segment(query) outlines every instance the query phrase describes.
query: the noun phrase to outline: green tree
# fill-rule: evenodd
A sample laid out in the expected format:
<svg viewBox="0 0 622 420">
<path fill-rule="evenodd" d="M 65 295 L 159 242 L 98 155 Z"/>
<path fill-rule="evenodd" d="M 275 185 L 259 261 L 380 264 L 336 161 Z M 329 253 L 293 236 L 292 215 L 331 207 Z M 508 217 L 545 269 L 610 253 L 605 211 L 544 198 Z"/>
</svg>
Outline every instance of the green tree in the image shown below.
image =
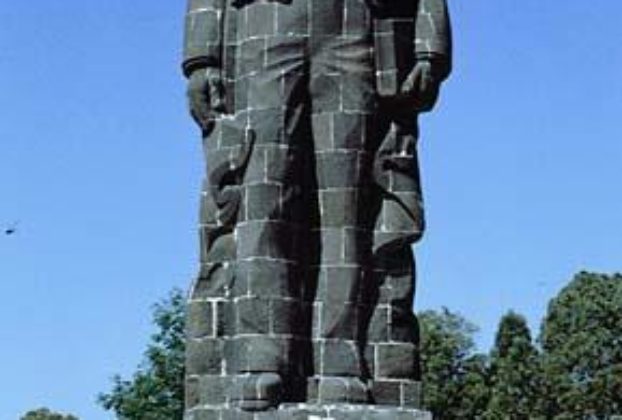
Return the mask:
<svg viewBox="0 0 622 420">
<path fill-rule="evenodd" d="M 497 332 L 494 346 L 491 352 L 490 363 L 490 400 L 485 414 L 485 418 L 496 419 L 500 418 L 523 419 L 533 418 L 536 410 L 539 393 L 539 355 L 532 341 L 532 337 L 525 318 L 511 311 L 502 317 Z"/>
<path fill-rule="evenodd" d="M 548 397 L 543 404 L 543 411 L 548 418 L 578 418 L 597 417 L 602 418 L 622 413 L 622 274 L 607 275 L 585 272 L 580 272 L 549 304 L 547 313 L 543 322 L 540 339 L 544 355 L 543 363 L 545 378 L 545 391 Z"/>
<path fill-rule="evenodd" d="M 120 419 L 129 420 L 179 420 L 183 418 L 184 384 L 184 356 L 185 348 L 184 333 L 185 311 L 185 298 L 181 291 L 176 289 L 171 292 L 168 298 L 154 305 L 153 321 L 157 328 L 157 332 L 151 336 L 151 340 L 145 353 L 145 358 L 130 380 L 123 379 L 119 376 L 113 377 L 113 387 L 111 392 L 98 395 L 98 401 L 105 409 L 114 411 Z"/>
<path fill-rule="evenodd" d="M 57 413 L 51 411 L 47 408 L 41 408 L 29 411 L 23 416 L 22 416 L 20 420 L 79 420 L 78 418 L 72 415 L 65 415 Z"/>
<path fill-rule="evenodd" d="M 488 402 L 488 364 L 486 356 L 474 353 L 473 335 L 477 329 L 474 325 L 459 315 L 444 308 L 442 311 L 426 311 L 419 314 L 422 342 L 421 350 L 424 388 L 423 401 L 424 406 L 433 413 L 435 419 L 475 418 L 483 412 Z"/>
</svg>

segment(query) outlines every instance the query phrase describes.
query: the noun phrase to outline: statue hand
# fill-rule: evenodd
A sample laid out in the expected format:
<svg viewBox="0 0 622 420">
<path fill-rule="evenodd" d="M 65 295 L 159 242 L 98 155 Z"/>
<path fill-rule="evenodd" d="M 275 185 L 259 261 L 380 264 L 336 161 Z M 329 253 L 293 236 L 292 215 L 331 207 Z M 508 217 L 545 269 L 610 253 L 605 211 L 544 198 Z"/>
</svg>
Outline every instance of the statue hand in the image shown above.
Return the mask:
<svg viewBox="0 0 622 420">
<path fill-rule="evenodd" d="M 195 121 L 203 131 L 209 131 L 217 114 L 225 112 L 224 95 L 224 91 L 219 68 L 199 68 L 192 72 L 189 78 L 187 89 L 187 94 L 190 113 Z"/>
<path fill-rule="evenodd" d="M 431 110 L 434 106 L 438 97 L 440 85 L 440 79 L 435 72 L 434 63 L 430 60 L 425 59 L 417 61 L 414 67 L 402 85 L 401 89 L 401 93 L 414 110 L 418 112 L 426 112 Z"/>
</svg>

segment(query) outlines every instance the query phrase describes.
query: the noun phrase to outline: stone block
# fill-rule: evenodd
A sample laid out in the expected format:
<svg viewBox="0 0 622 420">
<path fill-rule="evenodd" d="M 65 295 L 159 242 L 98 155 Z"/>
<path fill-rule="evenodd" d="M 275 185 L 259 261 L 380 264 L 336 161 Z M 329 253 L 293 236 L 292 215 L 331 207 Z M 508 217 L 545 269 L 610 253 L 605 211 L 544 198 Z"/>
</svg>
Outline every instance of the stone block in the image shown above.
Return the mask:
<svg viewBox="0 0 622 420">
<path fill-rule="evenodd" d="M 188 303 L 187 309 L 186 328 L 187 334 L 189 338 L 201 338 L 215 335 L 214 334 L 214 309 L 212 302 L 203 300 L 193 300 Z"/>
<path fill-rule="evenodd" d="M 388 335 L 389 307 L 386 305 L 378 305 L 375 309 L 370 321 L 368 330 L 367 331 L 367 342 L 372 343 L 382 343 L 388 341 Z"/>
<path fill-rule="evenodd" d="M 352 303 L 345 303 L 342 301 L 326 299 L 322 306 L 320 333 L 323 338 L 332 339 L 349 340 L 353 340 L 357 338 L 358 328 L 358 308 L 356 304 Z"/>
<path fill-rule="evenodd" d="M 412 344 L 384 344 L 376 346 L 376 355 L 375 378 L 406 379 L 414 379 L 418 374 L 418 368 L 415 363 L 417 351 L 416 346 Z"/>
<path fill-rule="evenodd" d="M 315 368 L 318 374 L 330 376 L 355 377 L 360 375 L 360 358 L 358 346 L 356 342 L 349 340 L 327 340 L 321 344 L 322 349 L 321 351 L 322 355 L 321 366 Z"/>
<path fill-rule="evenodd" d="M 187 341 L 186 350 L 186 369 L 188 375 L 222 374 L 222 364 L 224 353 L 223 354 L 224 343 L 222 339 L 216 338 L 208 338 L 204 339 L 192 339 Z"/>
<path fill-rule="evenodd" d="M 316 162 L 318 177 L 318 186 L 320 189 L 333 188 L 350 188 L 356 185 L 359 173 L 358 169 L 359 157 L 359 152 L 353 151 L 343 151 L 324 153 L 320 152 L 316 156 Z"/>
<path fill-rule="evenodd" d="M 247 30 L 247 35 L 250 37 L 263 37 L 274 34 L 276 30 L 276 8 L 274 4 L 268 3 L 261 3 L 254 6 L 252 13 L 255 15 L 253 19 L 249 19 Z"/>
<path fill-rule="evenodd" d="M 372 385 L 372 399 L 375 404 L 384 405 L 389 405 L 397 407 L 401 406 L 402 392 L 402 388 L 400 382 L 396 381 L 374 381 Z"/>
<path fill-rule="evenodd" d="M 227 401 L 232 384 L 231 385 L 232 380 L 230 376 L 212 375 L 203 375 L 199 377 L 200 403 L 203 405 L 215 406 L 225 404 Z"/>
<path fill-rule="evenodd" d="M 270 304 L 270 300 L 260 297 L 242 297 L 235 300 L 234 305 L 236 312 L 236 334 L 268 334 L 270 330 L 270 321 L 271 317 Z"/>
<path fill-rule="evenodd" d="M 357 218 L 358 195 L 357 190 L 353 189 L 326 190 L 320 192 L 321 217 L 323 226 L 330 227 L 351 227 L 356 226 Z"/>
<path fill-rule="evenodd" d="M 320 234 L 321 236 L 321 245 L 320 243 L 322 261 L 328 264 L 336 264 L 343 262 L 344 244 L 343 229 L 322 229 Z"/>
<path fill-rule="evenodd" d="M 286 261 L 278 261 L 266 259 L 259 261 L 240 262 L 238 275 L 244 278 L 248 285 L 248 292 L 250 296 L 277 297 L 289 297 L 300 296 L 301 292 L 301 286 L 296 281 L 299 277 L 297 265 Z"/>
<path fill-rule="evenodd" d="M 227 373 L 234 374 L 244 372 L 278 372 L 287 366 L 291 356 L 292 339 L 257 335 L 259 336 L 241 336 L 226 341 L 225 351 L 227 359 Z"/>
<path fill-rule="evenodd" d="M 422 408 L 422 394 L 423 396 L 422 386 L 421 382 L 417 381 L 403 381 L 401 385 L 402 391 L 402 399 L 401 403 L 403 407 L 412 408 Z"/>
</svg>

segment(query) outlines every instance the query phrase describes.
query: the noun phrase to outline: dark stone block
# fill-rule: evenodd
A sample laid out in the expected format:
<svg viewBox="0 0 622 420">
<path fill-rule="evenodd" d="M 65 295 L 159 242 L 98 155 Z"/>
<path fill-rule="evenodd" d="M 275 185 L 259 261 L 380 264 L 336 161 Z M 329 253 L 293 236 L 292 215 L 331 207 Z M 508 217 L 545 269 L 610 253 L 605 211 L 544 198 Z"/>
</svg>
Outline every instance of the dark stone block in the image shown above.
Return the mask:
<svg viewBox="0 0 622 420">
<path fill-rule="evenodd" d="M 263 145 L 267 144 L 272 145 L 286 144 L 285 130 L 284 125 L 285 117 L 281 109 L 254 109 L 249 111 L 250 125 L 256 134 L 256 143 L 259 145 Z"/>
<path fill-rule="evenodd" d="M 292 181 L 295 185 L 298 178 L 299 170 L 296 159 L 296 149 L 289 147 L 279 147 L 275 146 L 273 147 L 266 148 L 266 181 L 271 182 L 277 182 Z"/>
<path fill-rule="evenodd" d="M 220 147 L 216 149 L 209 152 L 207 156 L 207 166 L 212 170 L 222 167 L 228 167 L 230 163 L 232 154 L 233 146 L 226 147 Z M 211 193 L 213 189 L 219 187 L 216 185 L 212 185 L 209 192 Z M 235 135 L 233 138 L 237 138 Z"/>
<path fill-rule="evenodd" d="M 316 153 L 316 161 L 318 176 L 318 188 L 322 189 L 331 188 L 351 188 L 357 184 L 358 174 L 359 153 L 352 151 L 341 151 L 337 152 Z"/>
<path fill-rule="evenodd" d="M 343 263 L 344 257 L 344 238 L 343 229 L 322 229 L 320 233 L 321 241 L 320 248 L 321 246 L 321 259 L 324 264 L 332 264 Z"/>
<path fill-rule="evenodd" d="M 185 415 L 184 420 L 221 420 L 221 411 L 216 409 L 195 409 L 187 411 Z"/>
<path fill-rule="evenodd" d="M 290 260 L 290 254 L 292 253 L 293 235 L 293 227 L 289 224 L 285 222 L 269 221 L 254 221 L 240 224 L 237 226 L 239 259 L 244 259 L 262 257 L 267 257 L 284 260 Z"/>
<path fill-rule="evenodd" d="M 363 149 L 367 138 L 370 133 L 367 132 L 367 121 L 370 117 L 368 115 L 361 113 L 340 113 L 334 117 L 333 123 L 334 137 L 334 149 L 345 149 L 358 151 Z"/>
<path fill-rule="evenodd" d="M 400 379 L 415 379 L 418 374 L 418 366 L 416 366 L 417 356 L 417 349 L 415 345 L 411 344 L 388 344 L 377 346 L 377 360 L 375 378 Z"/>
<path fill-rule="evenodd" d="M 185 407 L 189 409 L 199 405 L 201 393 L 199 387 L 199 381 L 198 377 L 187 377 L 185 380 L 185 396 Z"/>
<path fill-rule="evenodd" d="M 260 38 L 247 38 L 241 42 L 237 50 L 238 53 L 236 59 L 238 70 L 237 74 L 240 76 L 248 76 L 252 71 L 257 71 L 263 68 L 266 59 L 265 40 Z M 268 108 L 265 106 L 260 106 L 266 104 L 259 102 L 254 103 L 262 108 Z M 257 108 L 252 102 L 248 102 L 251 108 Z"/>
<path fill-rule="evenodd" d="M 256 297 L 243 297 L 236 300 L 234 305 L 237 312 L 237 317 L 236 330 L 237 334 L 268 334 L 270 330 L 270 322 L 271 316 L 270 305 L 270 301 L 264 298 Z"/>
<path fill-rule="evenodd" d="M 245 186 L 247 200 L 246 213 L 246 220 L 250 221 L 257 220 L 269 220 L 267 219 L 277 220 L 281 218 L 281 208 L 280 204 L 281 192 L 281 186 L 277 184 L 272 184 L 262 183 Z"/>
<path fill-rule="evenodd" d="M 323 310 L 324 302 L 314 302 L 312 305 L 313 309 L 312 318 L 312 335 L 313 339 L 317 340 L 323 338 L 323 334 L 321 319 Z M 320 354 L 319 348 L 315 353 L 315 355 Z M 317 363 L 316 366 L 320 366 Z"/>
<path fill-rule="evenodd" d="M 355 228 L 346 228 L 344 232 L 344 258 L 346 263 L 355 264 L 362 264 L 371 260 L 371 246 L 373 239 L 373 234 L 371 231 L 367 231 Z"/>
<path fill-rule="evenodd" d="M 248 76 L 242 76 L 244 77 L 239 77 L 235 80 L 234 99 L 235 110 L 240 111 L 247 109 L 248 105 L 248 89 L 249 81 Z"/>
<path fill-rule="evenodd" d="M 391 317 L 388 328 L 390 335 L 391 342 L 410 343 L 414 343 L 418 342 L 418 327 L 414 313 L 408 308 L 393 307 L 391 311 Z"/>
<path fill-rule="evenodd" d="M 266 150 L 264 146 L 255 145 L 254 151 L 252 153 L 245 171 L 244 174 L 244 182 L 246 185 L 266 182 Z"/>
<path fill-rule="evenodd" d="M 325 376 L 320 379 L 319 390 L 319 401 L 321 404 L 342 403 L 359 403 L 361 404 L 368 403 L 368 390 L 366 385 L 357 377 L 337 377 Z"/>
<path fill-rule="evenodd" d="M 321 269 L 319 278 L 321 295 L 331 307 L 337 307 L 344 303 L 357 303 L 362 277 L 362 271 L 360 267 L 352 266 L 342 266 L 327 267 Z"/>
<path fill-rule="evenodd" d="M 336 300 L 325 300 L 322 309 L 321 324 L 321 336 L 325 338 L 351 340 L 356 339 L 358 335 L 358 309 L 356 304 L 350 303 L 346 303 Z"/>
<path fill-rule="evenodd" d="M 411 280 L 413 275 L 414 265 L 413 255 L 410 246 L 401 246 L 407 244 L 404 244 L 397 242 L 396 246 L 385 250 L 384 252 L 378 253 L 374 256 L 374 265 L 376 269 L 385 273 L 389 277 L 400 278 L 400 282 L 402 277 L 410 276 Z"/>
<path fill-rule="evenodd" d="M 235 310 L 234 306 L 232 302 L 227 300 L 217 300 L 216 303 L 216 337 L 229 337 L 235 335 L 235 318 L 236 320 Z"/>
<path fill-rule="evenodd" d="M 365 359 L 363 360 L 364 374 L 369 377 L 373 377 L 375 370 L 375 355 L 377 344 L 366 344 L 364 350 L 364 355 Z"/>
<path fill-rule="evenodd" d="M 314 145 L 317 150 L 327 150 L 334 149 L 334 124 L 335 114 L 331 113 L 312 114 L 312 121 L 313 135 L 315 140 Z"/>
<path fill-rule="evenodd" d="M 252 8 L 253 19 L 249 19 L 248 24 L 247 33 L 249 37 L 259 37 L 273 35 L 276 30 L 276 8 L 274 4 L 268 3 L 259 3 Z"/>
<path fill-rule="evenodd" d="M 222 417 L 218 420 L 256 420 L 256 413 L 252 412 L 248 412 L 240 409 L 235 409 L 233 408 L 222 412 Z"/>
<path fill-rule="evenodd" d="M 342 85 L 341 84 L 342 79 L 339 74 L 318 74 L 311 77 L 310 88 L 312 96 L 315 92 L 314 101 L 314 112 L 321 113 L 338 112 L 340 109 L 341 101 L 340 94 Z"/>
<path fill-rule="evenodd" d="M 402 406 L 409 408 L 422 408 L 422 394 L 423 396 L 422 386 L 421 382 L 415 381 L 403 381 L 401 387 L 402 385 Z"/>
<path fill-rule="evenodd" d="M 342 109 L 347 112 L 364 112 L 375 102 L 375 92 L 371 87 L 374 82 L 374 78 L 372 74 L 364 73 L 359 75 L 353 74 L 349 74 L 342 79 L 341 99 Z M 372 58 L 370 53 L 369 59 L 371 64 Z"/>
<path fill-rule="evenodd" d="M 324 376 L 320 379 L 318 392 L 319 398 L 319 402 L 324 404 L 333 401 L 348 401 L 348 387 L 341 378 L 332 378 Z"/>
<path fill-rule="evenodd" d="M 388 341 L 389 319 L 389 307 L 384 305 L 376 307 L 371 318 L 367 332 L 367 341 L 370 343 L 380 343 Z"/>
<path fill-rule="evenodd" d="M 326 340 L 322 345 L 322 362 L 321 371 L 319 371 L 322 375 L 333 376 L 356 377 L 360 375 L 360 356 L 358 346 L 356 342 L 349 340 Z"/>
<path fill-rule="evenodd" d="M 188 375 L 195 375 L 218 374 L 222 373 L 223 347 L 223 339 L 208 338 L 200 340 L 188 340 L 186 346 L 186 370 Z"/>
<path fill-rule="evenodd" d="M 219 122 L 221 136 L 219 140 L 219 150 L 229 150 L 228 148 L 242 145 L 246 143 L 247 141 L 245 122 L 238 119 L 231 120 L 225 119 L 221 119 Z M 210 154 L 215 152 L 210 151 L 208 154 L 208 160 Z"/>
<path fill-rule="evenodd" d="M 311 34 L 317 37 L 322 36 L 333 38 L 342 34 L 343 25 L 345 10 L 344 5 L 342 1 L 334 2 L 311 1 L 311 14 L 313 18 L 311 22 Z M 358 7 L 364 7 L 361 3 Z"/>
<path fill-rule="evenodd" d="M 239 270 L 237 276 L 244 279 L 244 282 L 248 283 L 249 287 L 248 291 L 250 296 L 277 297 L 299 297 L 301 294 L 301 285 L 296 281 L 300 278 L 298 268 L 295 263 L 264 259 L 262 260 L 247 261 L 239 263 Z"/>
<path fill-rule="evenodd" d="M 419 183 L 415 158 L 411 155 L 409 156 L 394 156 L 390 158 L 394 169 L 388 172 L 389 180 L 389 184 L 392 191 L 399 192 L 411 193 L 416 190 Z"/>
<path fill-rule="evenodd" d="M 259 372 L 278 372 L 287 367 L 291 356 L 292 340 L 285 338 L 278 338 L 266 336 L 243 336 L 228 340 L 226 350 L 228 363 L 227 366 L 228 373 Z"/>
<path fill-rule="evenodd" d="M 228 287 L 232 281 L 233 271 L 230 265 L 224 263 L 210 263 L 201 265 L 198 278 L 193 286 L 191 297 L 193 299 L 202 299 L 225 298 L 228 292 Z"/>
<path fill-rule="evenodd" d="M 347 11 L 345 18 L 344 33 L 346 35 L 364 35 L 368 29 L 371 21 L 370 11 L 368 7 L 361 7 L 362 5 L 359 0 L 345 0 L 345 7 Z"/>
<path fill-rule="evenodd" d="M 358 193 L 356 189 L 353 188 L 349 189 L 327 190 L 319 191 L 320 199 L 322 224 L 327 227 L 344 227 L 348 226 L 352 227 L 357 226 L 357 209 L 359 202 Z"/>
<path fill-rule="evenodd" d="M 400 382 L 396 381 L 374 381 L 372 387 L 372 391 L 373 401 L 375 404 L 386 405 L 401 406 L 401 393 L 402 391 Z"/>
<path fill-rule="evenodd" d="M 248 107 L 251 109 L 279 109 L 282 105 L 284 101 L 284 93 L 282 90 L 280 82 L 277 77 L 268 77 L 262 72 L 258 73 L 251 73 L 248 77 L 249 82 L 248 89 Z"/>
<path fill-rule="evenodd" d="M 201 404 L 208 405 L 214 405 L 225 404 L 231 387 L 231 378 L 226 376 L 212 375 L 205 375 L 200 377 L 199 381 Z"/>
<path fill-rule="evenodd" d="M 233 285 L 231 291 L 231 298 L 250 295 L 250 275 L 249 271 L 251 267 L 248 263 L 244 262 L 240 262 L 235 264 Z"/>
<path fill-rule="evenodd" d="M 213 316 L 214 310 L 211 302 L 207 301 L 199 301 L 195 300 L 189 302 L 187 309 L 186 327 L 187 333 L 190 338 L 200 338 L 214 335 L 214 329 L 213 327 L 214 323 Z"/>
<path fill-rule="evenodd" d="M 304 318 L 303 314 L 305 309 L 302 303 L 297 300 L 273 298 L 270 303 L 270 333 L 278 335 L 295 335 L 302 336 L 307 329 L 307 323 Z"/>
<path fill-rule="evenodd" d="M 307 10 L 308 4 L 307 2 L 294 1 L 286 7 L 279 8 L 277 15 L 277 33 L 280 35 L 286 35 L 291 38 L 296 38 L 299 36 L 309 35 L 309 27 Z"/>
<path fill-rule="evenodd" d="M 400 233 L 399 237 L 402 241 L 410 235 L 420 236 L 424 228 L 422 216 L 423 217 L 422 213 L 418 210 L 422 208 L 422 205 L 417 194 L 406 194 L 404 193 L 400 196 L 410 201 L 404 201 L 390 200 L 383 203 L 382 215 L 384 222 L 381 229 L 390 232 Z M 412 240 L 404 242 L 411 243 Z"/>
</svg>

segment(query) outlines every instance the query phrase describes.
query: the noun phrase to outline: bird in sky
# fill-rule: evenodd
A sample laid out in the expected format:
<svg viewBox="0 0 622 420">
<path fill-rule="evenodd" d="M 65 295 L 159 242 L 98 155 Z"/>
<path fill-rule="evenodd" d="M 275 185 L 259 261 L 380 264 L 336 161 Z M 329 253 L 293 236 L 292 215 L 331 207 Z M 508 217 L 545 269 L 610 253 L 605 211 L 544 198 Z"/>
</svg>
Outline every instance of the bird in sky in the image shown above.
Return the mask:
<svg viewBox="0 0 622 420">
<path fill-rule="evenodd" d="M 14 222 L 6 227 L 4 230 L 4 234 L 8 236 L 15 234 L 17 231 L 18 222 Z"/>
</svg>

